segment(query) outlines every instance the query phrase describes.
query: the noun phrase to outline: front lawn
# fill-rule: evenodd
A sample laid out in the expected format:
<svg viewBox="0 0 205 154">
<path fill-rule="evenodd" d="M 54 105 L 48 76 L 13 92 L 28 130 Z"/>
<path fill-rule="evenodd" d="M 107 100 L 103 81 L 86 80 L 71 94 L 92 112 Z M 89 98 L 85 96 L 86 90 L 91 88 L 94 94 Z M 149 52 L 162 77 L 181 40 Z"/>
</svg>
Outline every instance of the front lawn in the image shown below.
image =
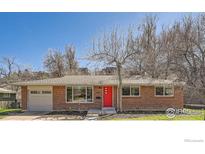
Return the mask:
<svg viewBox="0 0 205 154">
<path fill-rule="evenodd" d="M 124 120 L 204 120 L 204 116 L 198 115 L 178 115 L 173 118 L 169 118 L 165 115 L 154 115 L 150 116 L 146 116 L 137 118 L 123 119 Z M 115 119 L 118 120 L 120 119 Z"/>
<path fill-rule="evenodd" d="M 22 112 L 21 109 L 1 109 L 0 107 L 0 119 L 1 119 L 10 114 L 14 113 L 18 113 Z"/>
<path fill-rule="evenodd" d="M 197 110 L 187 109 L 185 110 L 189 113 L 187 114 L 181 114 L 174 116 L 176 117 L 171 118 L 166 115 L 166 113 L 154 113 L 156 114 L 150 113 L 122 113 L 109 116 L 105 116 L 104 118 L 103 116 L 98 120 L 172 120 L 170 121 L 175 120 L 204 120 L 205 113 L 204 110 Z"/>
<path fill-rule="evenodd" d="M 0 115 L 7 115 L 11 113 L 18 113 L 22 112 L 21 109 L 0 109 Z"/>
</svg>

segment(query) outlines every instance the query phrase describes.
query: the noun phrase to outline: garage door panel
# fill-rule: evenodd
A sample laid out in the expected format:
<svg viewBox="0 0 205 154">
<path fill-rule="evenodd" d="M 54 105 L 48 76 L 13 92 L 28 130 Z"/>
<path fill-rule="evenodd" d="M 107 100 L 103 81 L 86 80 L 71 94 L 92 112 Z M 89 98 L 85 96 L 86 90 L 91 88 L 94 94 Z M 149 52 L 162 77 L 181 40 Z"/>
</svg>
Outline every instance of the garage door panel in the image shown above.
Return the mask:
<svg viewBox="0 0 205 154">
<path fill-rule="evenodd" d="M 29 96 L 28 107 L 29 111 L 52 111 L 53 108 L 52 103 L 52 87 L 44 86 L 46 87 L 41 86 L 37 87 L 39 86 L 32 86 L 34 87 L 29 87 Z"/>
<path fill-rule="evenodd" d="M 37 106 L 33 105 L 35 106 L 31 105 L 29 107 L 29 111 L 52 111 L 52 106 Z"/>
</svg>

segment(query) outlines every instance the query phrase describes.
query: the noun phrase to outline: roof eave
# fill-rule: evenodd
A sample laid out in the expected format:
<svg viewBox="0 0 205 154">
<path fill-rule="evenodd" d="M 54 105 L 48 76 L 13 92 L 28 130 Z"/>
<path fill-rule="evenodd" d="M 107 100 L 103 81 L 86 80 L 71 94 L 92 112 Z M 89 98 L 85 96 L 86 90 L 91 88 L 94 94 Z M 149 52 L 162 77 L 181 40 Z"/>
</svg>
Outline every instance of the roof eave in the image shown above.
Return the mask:
<svg viewBox="0 0 205 154">
<path fill-rule="evenodd" d="M 93 85 L 97 86 L 101 86 L 108 85 L 115 86 L 119 85 L 116 83 L 112 83 L 106 84 L 108 83 L 103 83 L 99 84 L 99 83 L 88 84 L 80 83 L 75 84 L 71 83 L 73 84 L 67 83 L 55 83 L 57 84 L 53 83 L 49 84 L 48 83 L 44 84 L 38 83 L 16 83 L 11 85 L 20 86 L 61 86 L 72 85 L 70 86 L 77 85 L 84 85 L 93 86 Z M 181 86 L 185 86 L 185 83 L 178 83 L 172 82 L 174 83 L 123 83 L 123 85 L 133 85 L 148 86 L 153 86 L 168 85 Z"/>
</svg>

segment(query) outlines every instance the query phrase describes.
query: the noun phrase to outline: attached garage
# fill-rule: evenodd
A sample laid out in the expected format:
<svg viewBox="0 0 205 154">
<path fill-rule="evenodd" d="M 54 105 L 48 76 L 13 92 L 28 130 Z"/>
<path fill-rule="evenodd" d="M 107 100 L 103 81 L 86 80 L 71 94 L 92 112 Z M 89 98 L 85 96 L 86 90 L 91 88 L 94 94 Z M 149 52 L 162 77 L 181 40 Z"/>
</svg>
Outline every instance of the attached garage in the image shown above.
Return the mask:
<svg viewBox="0 0 205 154">
<path fill-rule="evenodd" d="M 52 86 L 28 86 L 28 106 L 27 106 L 29 111 L 52 111 L 53 107 L 52 96 Z"/>
</svg>

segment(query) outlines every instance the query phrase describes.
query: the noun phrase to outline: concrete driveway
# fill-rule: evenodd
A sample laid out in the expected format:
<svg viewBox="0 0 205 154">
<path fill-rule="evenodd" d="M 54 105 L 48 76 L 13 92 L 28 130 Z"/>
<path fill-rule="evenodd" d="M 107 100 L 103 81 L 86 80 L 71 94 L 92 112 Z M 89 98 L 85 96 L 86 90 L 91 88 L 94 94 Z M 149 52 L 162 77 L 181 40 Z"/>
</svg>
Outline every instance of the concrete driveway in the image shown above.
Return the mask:
<svg viewBox="0 0 205 154">
<path fill-rule="evenodd" d="M 25 113 L 20 113 L 12 115 L 9 115 L 2 119 L 3 120 L 38 120 L 39 118 L 40 117 L 44 115 L 50 113 L 48 112 L 23 112 Z"/>
</svg>

